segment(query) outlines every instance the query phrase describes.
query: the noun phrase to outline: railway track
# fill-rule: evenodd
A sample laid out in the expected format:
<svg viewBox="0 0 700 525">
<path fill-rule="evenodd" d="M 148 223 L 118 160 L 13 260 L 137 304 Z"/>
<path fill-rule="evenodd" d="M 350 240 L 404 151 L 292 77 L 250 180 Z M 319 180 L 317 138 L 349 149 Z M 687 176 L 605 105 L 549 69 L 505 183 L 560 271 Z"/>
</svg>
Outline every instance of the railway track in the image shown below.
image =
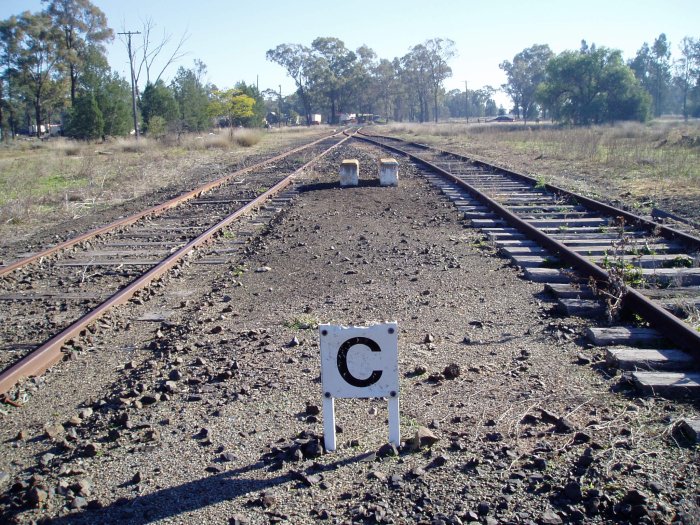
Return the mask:
<svg viewBox="0 0 700 525">
<path fill-rule="evenodd" d="M 307 167 L 347 139 L 339 133 L 309 143 L 211 182 L 154 207 L 65 241 L 55 246 L 0 268 L 0 302 L 3 312 L 2 317 L 0 363 L 0 394 L 4 394 L 23 378 L 39 374 L 61 359 L 65 351 L 70 351 L 72 341 L 87 335 L 87 328 L 115 306 L 126 302 L 152 283 L 183 263 L 192 251 L 203 246 L 219 235 L 218 244 L 196 260 L 194 264 L 216 264 L 224 262 L 244 248 L 247 240 L 292 197 L 294 179 Z"/>
<path fill-rule="evenodd" d="M 362 134 L 358 138 L 377 144 L 401 155 L 405 155 L 427 168 L 425 175 L 449 197 L 474 227 L 478 228 L 533 281 L 542 282 L 557 298 L 560 309 L 567 314 L 592 317 L 607 313 L 610 319 L 635 319 L 648 326 L 628 325 L 589 329 L 589 338 L 595 345 L 606 346 L 607 362 L 624 370 L 628 379 L 643 392 L 676 396 L 700 391 L 700 318 L 700 238 L 594 200 L 536 180 L 531 177 L 450 152 L 390 137 Z"/>
</svg>

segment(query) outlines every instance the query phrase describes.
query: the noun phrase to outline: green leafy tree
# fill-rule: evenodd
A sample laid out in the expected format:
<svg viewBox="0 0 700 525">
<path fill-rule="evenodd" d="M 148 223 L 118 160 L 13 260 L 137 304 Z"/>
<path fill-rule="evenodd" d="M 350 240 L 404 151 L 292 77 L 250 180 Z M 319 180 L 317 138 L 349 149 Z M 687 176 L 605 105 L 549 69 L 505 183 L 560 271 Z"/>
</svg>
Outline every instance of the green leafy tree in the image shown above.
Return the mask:
<svg viewBox="0 0 700 525">
<path fill-rule="evenodd" d="M 546 69 L 546 80 L 541 84 L 537 97 L 540 102 L 550 110 L 552 116 L 564 122 L 583 125 L 603 123 L 615 120 L 644 120 L 648 117 L 649 99 L 629 68 L 622 60 L 621 52 L 593 45 L 589 48 L 584 41 L 580 51 L 565 51 L 548 62 Z"/>
<path fill-rule="evenodd" d="M 456 56 L 456 49 L 453 41 L 449 39 L 434 38 L 426 41 L 424 45 L 427 53 L 427 67 L 428 81 L 432 95 L 434 107 L 434 120 L 438 123 L 438 98 L 440 93 L 444 91 L 442 85 L 445 80 L 452 76 L 452 71 L 447 63 Z"/>
<path fill-rule="evenodd" d="M 153 118 L 157 116 L 161 118 L 165 121 L 166 127 L 176 124 L 179 118 L 179 112 L 177 103 L 170 89 L 164 84 L 162 80 L 158 80 L 155 84 L 148 83 L 141 96 L 141 111 L 144 123 L 145 130 L 149 132 L 149 126 Z"/>
<path fill-rule="evenodd" d="M 261 127 L 264 125 L 266 114 L 266 109 L 263 96 L 255 85 L 245 83 L 242 81 L 235 84 L 235 90 L 248 97 L 253 99 L 254 103 L 252 107 L 252 115 L 245 117 L 240 117 L 239 123 L 245 127 Z"/>
<path fill-rule="evenodd" d="M 70 81 L 71 102 L 75 104 L 79 75 L 90 60 L 96 56 L 96 51 L 104 57 L 105 49 L 104 45 L 113 38 L 113 32 L 108 26 L 105 14 L 88 0 L 42 0 L 47 6 L 45 12 L 50 18 L 53 25 L 59 32 L 60 36 L 56 42 L 60 59 L 66 66 Z"/>
<path fill-rule="evenodd" d="M 212 92 L 210 102 L 208 107 L 210 116 L 232 127 L 238 125 L 243 125 L 245 120 L 255 115 L 254 109 L 255 103 L 255 99 L 235 88 L 222 91 L 216 90 Z"/>
<path fill-rule="evenodd" d="M 680 47 L 681 56 L 676 65 L 677 72 L 676 77 L 676 82 L 681 94 L 682 113 L 686 122 L 690 114 L 689 101 L 693 93 L 694 87 L 696 92 L 700 86 L 700 39 L 685 37 L 681 42 Z"/>
<path fill-rule="evenodd" d="M 103 116 L 104 122 L 103 135 L 108 136 L 123 136 L 128 135 L 133 126 L 131 102 L 131 90 L 129 82 L 110 70 L 108 64 L 100 59 L 101 53 L 96 57 L 88 57 L 79 79 L 79 87 L 81 91 L 92 93 Z"/>
<path fill-rule="evenodd" d="M 314 85 L 326 98 L 330 105 L 331 123 L 338 123 L 337 115 L 343 108 L 343 101 L 348 99 L 354 67 L 357 57 L 353 51 L 347 49 L 342 40 L 332 37 L 318 37 L 311 44 L 312 55 L 311 62 L 311 74 Z"/>
<path fill-rule="evenodd" d="M 104 132 L 104 119 L 93 93 L 82 93 L 77 98 L 70 112 L 67 126 L 65 127 L 65 131 L 68 136 L 78 139 L 87 140 L 94 140 L 102 137 Z"/>
<path fill-rule="evenodd" d="M 548 45 L 540 45 L 536 44 L 516 54 L 512 62 L 504 61 L 498 66 L 506 73 L 507 81 L 502 87 L 513 102 L 518 117 L 522 114 L 524 121 L 532 114 L 536 103 L 536 95 L 538 87 L 545 79 L 545 70 L 548 62 L 554 55 Z"/>
<path fill-rule="evenodd" d="M 314 64 L 311 50 L 307 47 L 299 44 L 280 44 L 275 48 L 267 51 L 266 56 L 267 60 L 274 62 L 286 69 L 288 75 L 294 80 L 306 120 L 307 125 L 311 125 L 311 100 L 312 94 L 310 90 L 311 77 Z"/>
<path fill-rule="evenodd" d="M 22 39 L 19 21 L 17 17 L 13 16 L 0 22 L 0 130 L 3 140 L 7 141 L 10 137 L 15 135 L 17 126 L 17 115 L 19 103 L 19 91 L 18 87 L 20 82 L 19 59 L 19 47 Z M 9 120 L 5 119 L 5 115 L 9 115 Z"/>
<path fill-rule="evenodd" d="M 646 90 L 652 95 L 653 112 L 656 117 L 660 116 L 665 108 L 664 103 L 670 87 L 671 77 L 670 45 L 665 34 L 661 33 L 650 46 L 645 42 L 638 52 L 634 59 L 630 62 L 630 66 Z"/>
<path fill-rule="evenodd" d="M 201 131 L 210 127 L 210 122 L 207 108 L 209 101 L 208 97 L 209 91 L 207 87 L 203 85 L 200 79 L 203 72 L 207 69 L 202 62 L 196 62 L 196 68 L 191 69 L 179 68 L 171 84 L 171 88 L 178 105 L 181 127 L 184 130 L 195 131 Z"/>
<path fill-rule="evenodd" d="M 60 75 L 58 48 L 57 44 L 58 36 L 57 30 L 52 25 L 51 19 L 43 13 L 35 14 L 26 11 L 20 17 L 18 22 L 21 39 L 18 46 L 18 67 L 20 80 L 33 106 L 37 137 L 41 136 L 41 126 L 44 121 L 42 112 L 44 103 L 55 96 L 50 89 Z"/>
</svg>

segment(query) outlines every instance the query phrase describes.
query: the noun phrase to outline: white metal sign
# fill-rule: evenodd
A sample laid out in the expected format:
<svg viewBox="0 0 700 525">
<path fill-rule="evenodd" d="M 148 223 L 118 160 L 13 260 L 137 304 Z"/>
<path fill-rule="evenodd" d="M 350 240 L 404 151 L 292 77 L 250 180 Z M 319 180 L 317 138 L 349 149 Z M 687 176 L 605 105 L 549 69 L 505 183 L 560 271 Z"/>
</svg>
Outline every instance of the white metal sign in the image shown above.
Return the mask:
<svg viewBox="0 0 700 525">
<path fill-rule="evenodd" d="M 325 447 L 328 451 L 336 450 L 334 398 L 364 398 L 387 397 L 389 404 L 389 441 L 398 446 L 400 441 L 399 414 L 398 339 L 398 329 L 396 321 L 365 327 L 349 327 L 325 324 L 319 326 L 320 335 L 321 369 L 323 394 Z"/>
</svg>

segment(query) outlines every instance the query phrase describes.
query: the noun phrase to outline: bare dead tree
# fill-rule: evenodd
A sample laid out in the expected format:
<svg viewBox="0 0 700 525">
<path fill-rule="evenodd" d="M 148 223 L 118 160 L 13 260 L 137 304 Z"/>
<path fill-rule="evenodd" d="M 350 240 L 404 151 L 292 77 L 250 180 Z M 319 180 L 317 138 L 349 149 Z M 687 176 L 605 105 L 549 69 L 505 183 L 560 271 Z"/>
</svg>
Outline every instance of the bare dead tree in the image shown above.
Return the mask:
<svg viewBox="0 0 700 525">
<path fill-rule="evenodd" d="M 135 75 L 137 86 L 143 72 L 145 74 L 146 84 L 151 83 L 152 73 L 156 61 L 166 51 L 172 40 L 172 35 L 163 30 L 162 37 L 156 41 L 153 35 L 156 25 L 153 19 L 149 18 L 142 22 L 143 27 L 141 32 L 142 40 L 141 46 L 134 51 L 140 55 L 140 61 L 136 69 Z M 168 67 L 188 54 L 188 52 L 181 50 L 191 35 L 186 32 L 184 32 L 175 46 L 165 60 L 164 64 L 155 78 L 154 83 L 158 82 Z"/>
</svg>

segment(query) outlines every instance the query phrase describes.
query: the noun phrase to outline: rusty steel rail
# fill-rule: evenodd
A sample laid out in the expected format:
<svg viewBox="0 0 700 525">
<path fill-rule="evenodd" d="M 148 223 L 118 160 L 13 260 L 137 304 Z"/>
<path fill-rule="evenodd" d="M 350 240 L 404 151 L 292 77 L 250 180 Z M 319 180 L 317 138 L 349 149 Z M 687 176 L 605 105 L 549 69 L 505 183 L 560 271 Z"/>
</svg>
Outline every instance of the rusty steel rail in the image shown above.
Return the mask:
<svg viewBox="0 0 700 525">
<path fill-rule="evenodd" d="M 266 160 L 236 171 L 228 175 L 207 183 L 158 205 L 124 218 L 86 232 L 78 236 L 62 242 L 33 255 L 16 261 L 0 269 L 0 277 L 8 274 L 15 270 L 23 267 L 64 250 L 102 234 L 107 233 L 117 228 L 130 225 L 148 216 L 155 216 L 180 205 L 226 183 L 239 176 L 262 167 L 267 164 L 275 162 L 295 153 L 302 151 L 327 139 L 342 134 L 338 132 L 298 147 Z"/>
<path fill-rule="evenodd" d="M 620 209 L 597 200 L 573 192 L 549 183 L 545 183 L 542 188 L 550 192 L 574 199 L 579 203 L 596 211 L 618 217 L 623 217 L 628 224 L 638 225 L 650 230 L 657 230 L 661 236 L 670 239 L 675 239 L 682 242 L 696 250 L 700 250 L 700 238 L 653 221 L 625 210 Z M 448 155 L 480 167 L 491 169 L 496 169 L 503 173 L 532 185 L 541 184 L 538 180 L 528 175 L 491 163 L 431 146 L 407 141 L 403 141 L 412 146 L 441 154 Z M 360 130 L 359 134 L 369 138 L 373 136 L 393 140 L 398 140 L 392 137 L 364 134 Z M 385 147 L 392 148 L 386 144 L 381 144 Z M 402 154 L 410 155 L 407 152 L 402 152 Z"/>
<path fill-rule="evenodd" d="M 610 286 L 609 274 L 602 268 L 583 257 L 562 243 L 554 239 L 517 216 L 506 208 L 477 189 L 444 169 L 415 155 L 396 147 L 373 140 L 367 136 L 356 135 L 355 138 L 373 143 L 410 158 L 436 172 L 463 188 L 491 209 L 513 227 L 552 252 L 557 254 L 586 278 L 592 277 L 605 288 Z M 623 302 L 623 306 L 636 312 L 653 325 L 659 328 L 670 341 L 700 359 L 700 334 L 689 325 L 669 312 L 655 304 L 635 289 L 626 286 Z M 609 213 L 620 215 L 623 211 L 601 203 L 605 210 L 613 210 Z M 590 201 L 567 191 L 566 194 L 583 202 Z M 492 167 L 484 161 L 481 166 Z M 700 241 L 692 236 L 688 236 L 696 242 Z M 416 145 L 427 149 L 424 145 Z M 502 170 L 508 173 L 513 172 Z"/>
<path fill-rule="evenodd" d="M 297 176 L 328 153 L 351 138 L 347 136 L 283 179 L 271 188 L 218 223 L 212 226 L 125 287 L 113 295 L 94 309 L 87 313 L 0 374 L 0 395 L 5 394 L 23 378 L 39 375 L 62 359 L 61 347 L 67 342 L 79 336 L 82 331 L 112 308 L 125 303 L 138 291 L 146 287 L 153 281 L 161 277 L 174 267 L 191 251 L 212 241 L 215 234 L 252 210 L 256 208 L 289 186 Z M 309 144 L 315 144 L 330 137 Z"/>
</svg>

